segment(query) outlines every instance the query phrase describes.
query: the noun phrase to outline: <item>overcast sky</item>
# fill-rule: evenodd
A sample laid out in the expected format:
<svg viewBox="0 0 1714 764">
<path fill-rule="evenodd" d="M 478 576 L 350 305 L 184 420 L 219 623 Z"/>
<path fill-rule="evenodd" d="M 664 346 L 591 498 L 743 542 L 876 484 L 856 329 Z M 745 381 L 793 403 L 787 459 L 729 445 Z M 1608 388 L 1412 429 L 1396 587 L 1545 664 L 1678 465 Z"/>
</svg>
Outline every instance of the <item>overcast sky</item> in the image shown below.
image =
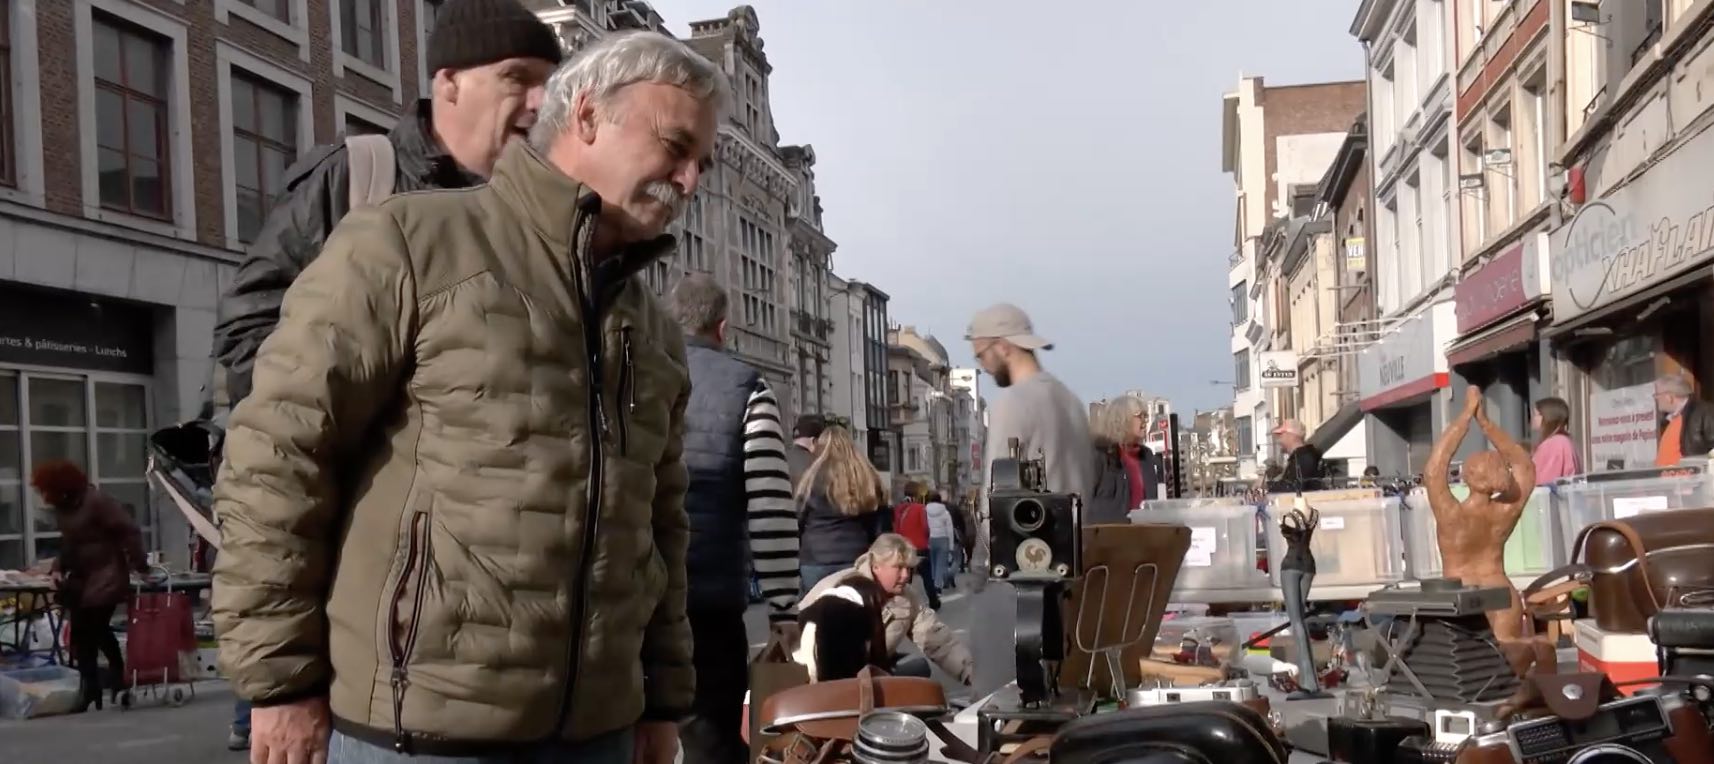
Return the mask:
<svg viewBox="0 0 1714 764">
<path fill-rule="evenodd" d="M 1233 181 L 1220 170 L 1221 98 L 1244 75 L 1263 75 L 1271 85 L 1361 78 L 1362 48 L 1347 32 L 1358 0 L 1082 0 L 758 0 L 754 3 L 770 64 L 773 115 L 784 143 L 812 143 L 826 231 L 838 244 L 834 269 L 843 277 L 867 280 L 890 294 L 892 319 L 938 335 L 957 366 L 974 364 L 963 331 L 971 313 L 997 300 L 1016 302 L 1030 312 L 1040 333 L 1059 344 L 1044 363 L 1086 400 L 1139 388 L 1170 397 L 1182 412 L 1230 403 L 1231 361 L 1226 280 L 1234 217 Z M 725 16 L 731 0 L 653 0 L 675 34 L 685 37 L 690 21 Z"/>
</svg>

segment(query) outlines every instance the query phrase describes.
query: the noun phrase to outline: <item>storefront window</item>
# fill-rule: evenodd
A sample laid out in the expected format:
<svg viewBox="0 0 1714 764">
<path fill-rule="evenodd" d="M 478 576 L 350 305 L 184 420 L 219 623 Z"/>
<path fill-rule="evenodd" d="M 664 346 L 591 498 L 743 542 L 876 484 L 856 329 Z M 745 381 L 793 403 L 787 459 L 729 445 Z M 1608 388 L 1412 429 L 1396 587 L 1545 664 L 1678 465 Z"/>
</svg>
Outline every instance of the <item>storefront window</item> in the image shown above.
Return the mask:
<svg viewBox="0 0 1714 764">
<path fill-rule="evenodd" d="M 113 379 L 108 375 L 57 374 L 0 370 L 0 569 L 16 569 L 59 553 L 59 533 L 52 513 L 28 487 L 28 477 L 35 464 L 56 459 L 67 459 L 86 469 L 95 485 L 127 507 L 142 529 L 146 547 L 153 549 L 155 517 L 144 472 L 148 427 L 148 391 L 145 382 Z"/>
<path fill-rule="evenodd" d="M 1610 391 L 1653 382 L 1657 376 L 1655 356 L 1656 338 L 1651 333 L 1626 338 L 1613 342 L 1598 357 L 1590 378 L 1600 391 Z"/>
</svg>

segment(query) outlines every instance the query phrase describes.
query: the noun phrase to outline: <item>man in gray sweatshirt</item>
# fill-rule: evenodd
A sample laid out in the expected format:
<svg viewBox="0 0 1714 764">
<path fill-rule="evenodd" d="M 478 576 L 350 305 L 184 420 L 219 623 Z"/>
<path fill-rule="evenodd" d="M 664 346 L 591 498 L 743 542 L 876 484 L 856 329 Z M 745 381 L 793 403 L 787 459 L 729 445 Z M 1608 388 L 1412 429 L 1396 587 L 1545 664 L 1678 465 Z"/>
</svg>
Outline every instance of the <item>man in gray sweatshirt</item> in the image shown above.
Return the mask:
<svg viewBox="0 0 1714 764">
<path fill-rule="evenodd" d="M 1001 302 L 975 314 L 966 332 L 977 361 L 1005 392 L 990 408 L 984 474 L 996 459 L 1011 457 L 1010 439 L 1018 439 L 1024 459 L 1043 459 L 1045 491 L 1086 495 L 1094 479 L 1094 452 L 1085 404 L 1057 378 L 1042 368 L 1037 352 L 1051 350 L 1054 345 L 1035 333 L 1030 317 L 1016 305 Z M 1012 652 L 1012 629 L 1003 627 L 1015 620 L 1015 599 L 1010 586 L 981 587 L 973 604 L 979 623 L 995 625 L 971 636 L 977 667 L 972 689 L 978 698 L 1016 678 Z M 982 492 L 973 567 L 982 573 L 987 570 L 988 532 L 987 485 Z"/>
</svg>

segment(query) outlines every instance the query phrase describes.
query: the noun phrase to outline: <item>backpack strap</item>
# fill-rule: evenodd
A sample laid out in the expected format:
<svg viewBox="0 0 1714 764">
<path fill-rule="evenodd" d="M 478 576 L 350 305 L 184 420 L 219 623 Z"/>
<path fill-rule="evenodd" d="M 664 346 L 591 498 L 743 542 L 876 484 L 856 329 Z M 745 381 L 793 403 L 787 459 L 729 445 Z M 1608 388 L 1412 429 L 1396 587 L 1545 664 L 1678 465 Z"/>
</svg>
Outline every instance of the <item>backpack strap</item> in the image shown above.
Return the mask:
<svg viewBox="0 0 1714 764">
<path fill-rule="evenodd" d="M 394 150 L 386 134 L 348 135 L 344 141 L 348 152 L 349 184 L 349 209 L 353 210 L 376 204 L 393 194 L 396 168 Z"/>
</svg>

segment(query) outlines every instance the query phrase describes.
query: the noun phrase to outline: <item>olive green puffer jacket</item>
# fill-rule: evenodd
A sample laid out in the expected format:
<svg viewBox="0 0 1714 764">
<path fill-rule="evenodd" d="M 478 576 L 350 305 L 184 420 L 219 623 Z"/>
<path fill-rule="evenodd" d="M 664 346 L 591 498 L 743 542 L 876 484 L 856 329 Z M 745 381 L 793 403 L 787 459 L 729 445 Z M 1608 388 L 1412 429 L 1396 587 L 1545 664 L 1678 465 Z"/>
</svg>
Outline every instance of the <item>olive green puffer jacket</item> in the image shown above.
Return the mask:
<svg viewBox="0 0 1714 764">
<path fill-rule="evenodd" d="M 252 392 L 233 413 L 216 497 L 225 541 L 216 567 L 214 603 L 224 670 L 241 696 L 265 705 L 327 692 L 340 730 L 417 753 L 482 750 L 558 736 L 583 739 L 649 719 L 675 720 L 689 708 L 693 692 L 690 635 L 685 613 L 686 472 L 681 462 L 682 417 L 690 388 L 680 331 L 634 275 L 673 244 L 667 236 L 593 263 L 589 248 L 600 199 L 519 144 L 505 152 L 489 185 L 469 190 L 407 193 L 347 216 L 285 298 L 282 322 L 260 349 Z"/>
</svg>

